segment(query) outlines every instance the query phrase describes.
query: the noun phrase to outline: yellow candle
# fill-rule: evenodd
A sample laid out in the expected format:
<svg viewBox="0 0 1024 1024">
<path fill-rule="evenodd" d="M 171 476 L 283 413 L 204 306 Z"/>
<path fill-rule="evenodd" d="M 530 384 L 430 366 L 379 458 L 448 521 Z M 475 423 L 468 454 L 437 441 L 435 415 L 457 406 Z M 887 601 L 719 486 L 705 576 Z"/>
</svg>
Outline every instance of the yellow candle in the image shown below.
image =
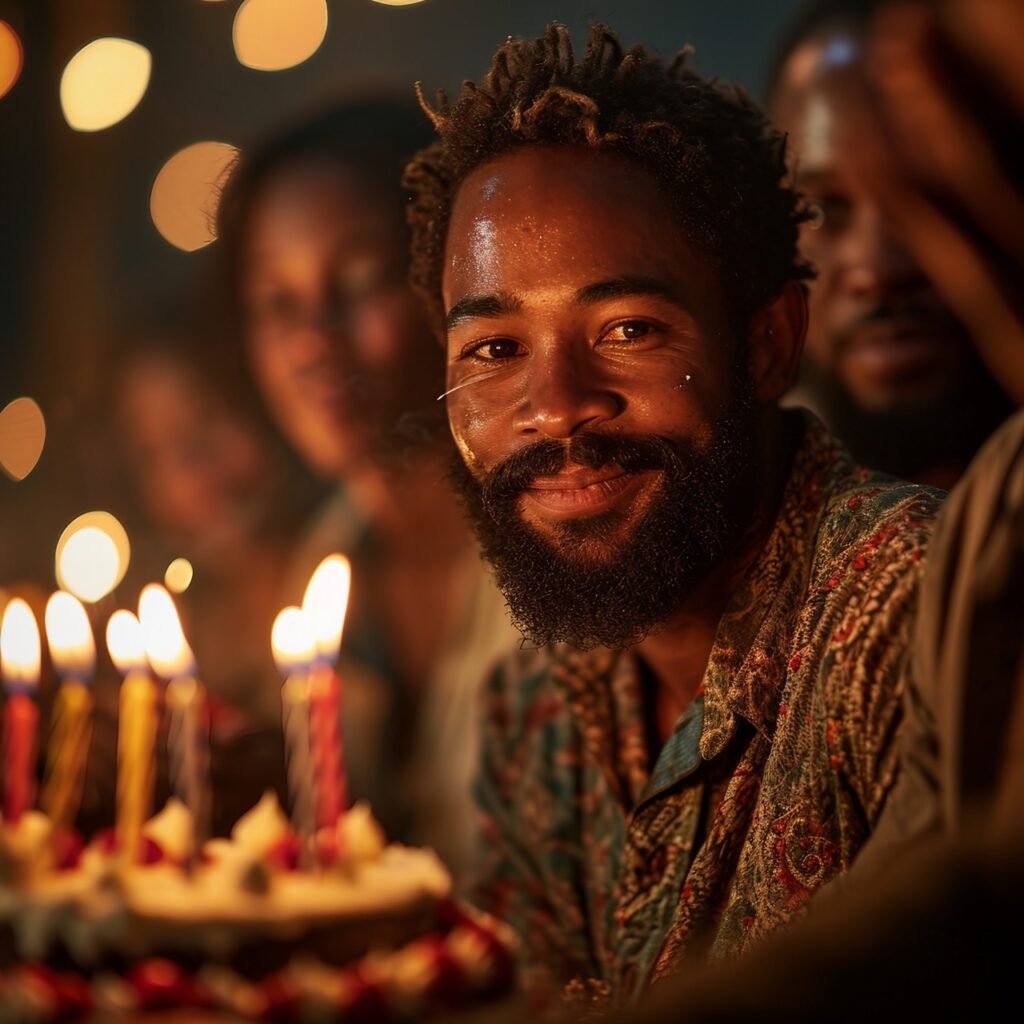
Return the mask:
<svg viewBox="0 0 1024 1024">
<path fill-rule="evenodd" d="M 128 864 L 138 861 L 142 837 L 142 828 L 151 815 L 154 788 L 159 710 L 159 693 L 155 683 L 145 671 L 135 670 L 125 678 L 120 693 L 118 737 L 117 790 L 117 829 L 118 847 Z"/>
<path fill-rule="evenodd" d="M 131 864 L 138 859 L 143 826 L 151 814 L 156 764 L 156 744 L 159 716 L 159 692 L 154 681 L 144 667 L 145 658 L 140 626 L 135 616 L 126 611 L 118 611 L 112 615 L 107 627 L 107 643 L 112 659 L 119 670 L 126 674 L 120 692 L 118 733 L 116 831 L 120 853 Z"/>
<path fill-rule="evenodd" d="M 95 663 L 95 645 L 89 620 L 81 603 L 72 595 L 59 590 L 48 600 L 45 616 L 46 633 L 53 663 L 63 682 L 57 695 L 47 753 L 47 766 L 42 796 L 42 806 L 54 825 L 54 834 L 57 839 L 73 826 L 79 809 L 92 732 L 93 695 L 89 686 Z"/>
</svg>

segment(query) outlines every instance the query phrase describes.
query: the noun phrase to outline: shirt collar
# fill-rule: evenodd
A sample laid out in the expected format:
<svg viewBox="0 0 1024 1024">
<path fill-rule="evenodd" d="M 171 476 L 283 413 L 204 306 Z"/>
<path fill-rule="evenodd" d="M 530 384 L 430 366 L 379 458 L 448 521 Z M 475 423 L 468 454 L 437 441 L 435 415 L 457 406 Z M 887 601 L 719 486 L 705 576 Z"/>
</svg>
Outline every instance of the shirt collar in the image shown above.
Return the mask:
<svg viewBox="0 0 1024 1024">
<path fill-rule="evenodd" d="M 804 428 L 771 535 L 731 598 L 718 627 L 699 697 L 682 715 L 651 771 L 647 750 L 642 686 L 634 657 L 623 651 L 577 651 L 562 644 L 554 649 L 554 680 L 563 690 L 589 753 L 597 762 L 624 806 L 634 806 L 694 771 L 701 758 L 709 760 L 720 754 L 735 733 L 738 715 L 768 738 L 772 737 L 796 621 L 805 599 L 816 531 L 833 476 L 853 472 L 849 456 L 815 416 L 803 410 Z"/>
<path fill-rule="evenodd" d="M 700 746 L 702 758 L 709 760 L 720 753 L 735 733 L 737 715 L 745 719 L 768 739 L 772 738 L 797 619 L 805 601 L 818 525 L 835 476 L 853 473 L 852 462 L 843 448 L 814 415 L 803 411 L 803 434 L 784 491 L 776 522 L 765 545 L 740 582 L 720 621 L 704 678 L 704 723 Z"/>
</svg>

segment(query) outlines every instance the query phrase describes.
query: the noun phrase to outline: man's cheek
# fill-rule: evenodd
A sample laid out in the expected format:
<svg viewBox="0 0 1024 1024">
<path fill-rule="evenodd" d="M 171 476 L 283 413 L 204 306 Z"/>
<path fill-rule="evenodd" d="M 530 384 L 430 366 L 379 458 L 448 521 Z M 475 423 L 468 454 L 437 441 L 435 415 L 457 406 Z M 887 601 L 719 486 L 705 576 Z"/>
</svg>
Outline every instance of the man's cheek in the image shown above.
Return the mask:
<svg viewBox="0 0 1024 1024">
<path fill-rule="evenodd" d="M 500 461 L 500 453 L 491 450 L 494 446 L 494 440 L 491 436 L 493 423 L 479 409 L 468 403 L 452 397 L 448 402 L 448 413 L 450 430 L 458 450 L 468 468 L 478 480 L 485 474 L 488 468 Z"/>
</svg>

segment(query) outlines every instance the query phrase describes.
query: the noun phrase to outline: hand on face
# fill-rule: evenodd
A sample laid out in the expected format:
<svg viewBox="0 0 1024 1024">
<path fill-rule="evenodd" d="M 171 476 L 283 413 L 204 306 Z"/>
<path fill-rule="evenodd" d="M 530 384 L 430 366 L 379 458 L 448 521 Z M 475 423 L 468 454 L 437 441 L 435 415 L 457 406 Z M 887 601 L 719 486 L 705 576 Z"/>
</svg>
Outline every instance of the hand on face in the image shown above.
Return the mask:
<svg viewBox="0 0 1024 1024">
<path fill-rule="evenodd" d="M 882 10 L 873 27 L 867 65 L 891 146 L 863 155 L 861 170 L 869 191 L 896 236 L 914 256 L 935 287 L 966 327 L 989 369 L 1018 402 L 1024 402 L 1024 318 L 1020 313 L 1019 298 L 1024 270 L 1024 195 L 1003 164 L 1008 139 L 1018 136 L 1024 112 L 1024 82 L 1019 55 L 1024 38 L 1024 12 L 1018 4 L 997 0 L 980 4 L 951 0 L 935 10 L 931 5 L 905 4 Z M 969 97 L 988 92 L 985 108 L 971 109 Z"/>
<path fill-rule="evenodd" d="M 856 32 L 838 27 L 800 45 L 787 61 L 774 100 L 774 115 L 790 134 L 793 176 L 813 216 L 801 229 L 801 249 L 819 272 L 811 287 L 807 357 L 818 377 L 833 381 L 865 414 L 891 413 L 927 406 L 956 391 L 972 355 L 964 331 L 941 302 L 912 253 L 894 236 L 889 218 L 868 187 L 863 166 L 885 150 L 878 137 L 877 110 L 864 78 L 864 41 Z"/>
</svg>

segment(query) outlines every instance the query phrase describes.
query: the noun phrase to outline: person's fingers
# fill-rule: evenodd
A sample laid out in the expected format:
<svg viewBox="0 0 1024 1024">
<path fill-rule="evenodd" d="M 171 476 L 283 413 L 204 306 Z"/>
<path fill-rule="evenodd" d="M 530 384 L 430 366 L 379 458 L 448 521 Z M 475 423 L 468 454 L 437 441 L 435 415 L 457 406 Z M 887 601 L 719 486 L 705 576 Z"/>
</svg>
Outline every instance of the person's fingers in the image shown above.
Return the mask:
<svg viewBox="0 0 1024 1024">
<path fill-rule="evenodd" d="M 988 78 L 1024 118 L 1024 0 L 946 0 L 940 5 L 939 16 L 947 37 L 955 40 L 962 49 L 983 71 Z"/>
<path fill-rule="evenodd" d="M 1002 288 L 986 254 L 960 226 L 916 189 L 890 175 L 871 182 L 871 188 L 894 234 L 914 257 L 939 294 L 971 334 L 981 358 L 1017 403 L 1024 404 L 1024 321 Z"/>
<path fill-rule="evenodd" d="M 1024 199 L 1006 178 L 987 136 L 946 85 L 928 57 L 929 34 L 934 28 L 929 10 L 914 2 L 883 8 L 874 24 L 868 63 L 870 78 L 879 94 L 890 137 L 898 158 L 925 187 L 946 195 L 962 206 L 1007 254 L 1024 265 Z"/>
</svg>

